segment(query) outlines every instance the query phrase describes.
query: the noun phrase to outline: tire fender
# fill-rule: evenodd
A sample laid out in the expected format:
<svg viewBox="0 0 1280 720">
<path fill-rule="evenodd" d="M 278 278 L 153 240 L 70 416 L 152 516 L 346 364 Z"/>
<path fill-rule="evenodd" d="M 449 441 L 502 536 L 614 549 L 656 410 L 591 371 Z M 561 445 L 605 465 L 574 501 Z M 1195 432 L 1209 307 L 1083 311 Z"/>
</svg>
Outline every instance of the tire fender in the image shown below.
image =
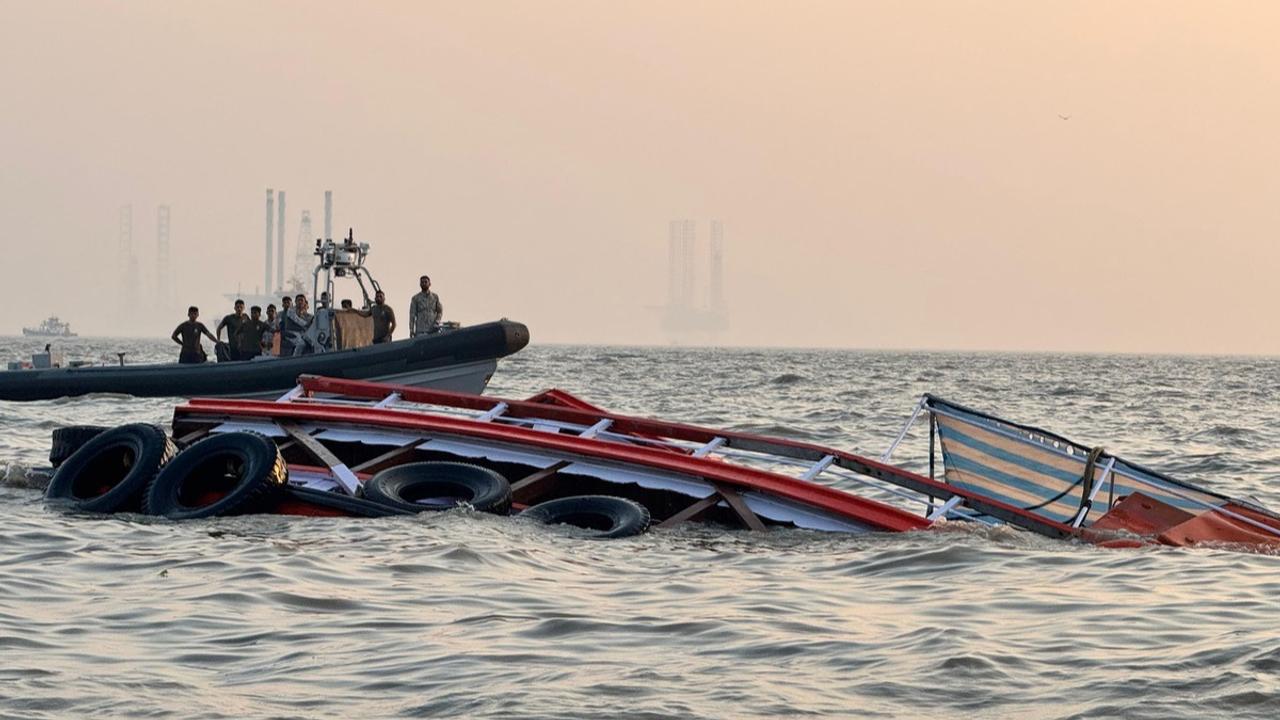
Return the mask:
<svg viewBox="0 0 1280 720">
<path fill-rule="evenodd" d="M 181 452 L 157 474 L 148 487 L 142 503 L 143 512 L 177 520 L 249 513 L 263 508 L 287 483 L 287 467 L 274 441 L 260 433 L 239 431 L 213 435 L 197 442 Z"/>
<path fill-rule="evenodd" d="M 601 539 L 626 537 L 644 533 L 650 525 L 650 512 L 638 502 L 619 497 L 599 495 L 568 496 L 531 506 L 520 515 L 547 525 L 568 524 L 589 531 L 588 537 Z"/>
<path fill-rule="evenodd" d="M 90 440 L 109 429 L 105 426 L 87 425 L 72 425 L 54 429 L 51 434 L 51 444 L 49 458 L 51 466 L 56 469 L 67 459 Z"/>
<path fill-rule="evenodd" d="M 500 474 L 490 469 L 470 464 L 453 462 L 416 462 L 397 466 L 379 472 L 364 485 L 365 498 L 384 505 L 414 512 L 448 510 L 465 503 L 482 512 L 505 514 L 509 512 L 512 498 L 510 483 Z"/>
<path fill-rule="evenodd" d="M 45 499 L 63 504 L 75 511 L 106 513 L 137 510 L 147 487 L 177 454 L 176 446 L 159 426 L 137 423 L 104 430 L 85 442 L 59 465 L 46 491 Z"/>
</svg>

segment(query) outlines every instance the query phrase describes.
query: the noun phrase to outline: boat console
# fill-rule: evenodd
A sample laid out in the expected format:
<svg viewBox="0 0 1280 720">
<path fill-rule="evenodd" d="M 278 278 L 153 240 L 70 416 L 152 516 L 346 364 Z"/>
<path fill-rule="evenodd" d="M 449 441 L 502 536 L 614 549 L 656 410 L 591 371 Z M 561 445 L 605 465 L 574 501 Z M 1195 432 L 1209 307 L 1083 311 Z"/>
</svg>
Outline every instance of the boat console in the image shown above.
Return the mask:
<svg viewBox="0 0 1280 720">
<path fill-rule="evenodd" d="M 368 309 L 372 304 L 374 295 L 381 290 L 380 285 L 364 265 L 369 253 L 369 244 L 354 242 L 353 229 L 349 229 L 348 236 L 337 243 L 332 239 L 317 239 L 314 254 L 318 260 L 313 276 L 313 297 L 315 320 L 306 334 L 307 340 L 316 350 L 327 351 L 336 349 L 336 314 L 334 306 L 334 278 L 354 278 L 360 288 L 363 302 L 362 309 Z"/>
<path fill-rule="evenodd" d="M 314 253 L 319 260 L 314 271 L 313 299 L 318 307 L 321 296 L 333 297 L 334 278 L 353 277 L 359 285 L 366 309 L 372 302 L 372 296 L 382 288 L 364 264 L 369 252 L 369 243 L 355 243 L 353 235 L 353 229 L 349 229 L 348 236 L 339 242 L 329 239 L 317 239 Z"/>
</svg>

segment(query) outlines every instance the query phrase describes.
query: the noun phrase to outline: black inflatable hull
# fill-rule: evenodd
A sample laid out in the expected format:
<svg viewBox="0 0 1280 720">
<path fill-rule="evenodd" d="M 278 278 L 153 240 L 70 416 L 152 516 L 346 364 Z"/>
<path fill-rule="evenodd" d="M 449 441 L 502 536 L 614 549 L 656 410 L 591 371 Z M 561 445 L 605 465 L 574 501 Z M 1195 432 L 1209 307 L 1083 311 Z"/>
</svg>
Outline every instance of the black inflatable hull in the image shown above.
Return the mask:
<svg viewBox="0 0 1280 720">
<path fill-rule="evenodd" d="M 505 357 L 528 345 L 529 329 L 519 322 L 501 320 L 437 334 L 361 348 L 306 356 L 190 365 L 164 364 L 9 371 L 0 371 L 0 400 L 31 401 L 98 393 L 116 393 L 142 397 L 249 396 L 286 391 L 295 386 L 298 376 L 305 374 L 364 380 L 415 376 L 429 377 L 433 371 Z"/>
</svg>

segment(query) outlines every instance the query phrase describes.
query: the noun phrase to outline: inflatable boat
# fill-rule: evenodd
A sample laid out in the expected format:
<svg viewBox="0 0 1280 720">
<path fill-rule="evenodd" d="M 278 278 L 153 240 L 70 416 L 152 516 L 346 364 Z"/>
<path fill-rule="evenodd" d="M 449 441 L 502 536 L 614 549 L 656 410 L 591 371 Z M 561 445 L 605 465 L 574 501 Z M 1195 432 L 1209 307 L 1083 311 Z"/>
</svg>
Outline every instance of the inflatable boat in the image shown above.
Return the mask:
<svg viewBox="0 0 1280 720">
<path fill-rule="evenodd" d="M 526 347 L 530 336 L 525 324 L 503 320 L 381 344 L 291 357 L 265 357 L 247 361 L 186 364 L 170 363 L 0 371 L 0 400 L 29 401 L 98 393 L 117 393 L 143 397 L 185 397 L 204 396 L 275 397 L 293 387 L 301 374 L 318 374 L 341 378 L 372 380 L 474 393 L 482 392 L 496 368 L 496 360 Z"/>
</svg>

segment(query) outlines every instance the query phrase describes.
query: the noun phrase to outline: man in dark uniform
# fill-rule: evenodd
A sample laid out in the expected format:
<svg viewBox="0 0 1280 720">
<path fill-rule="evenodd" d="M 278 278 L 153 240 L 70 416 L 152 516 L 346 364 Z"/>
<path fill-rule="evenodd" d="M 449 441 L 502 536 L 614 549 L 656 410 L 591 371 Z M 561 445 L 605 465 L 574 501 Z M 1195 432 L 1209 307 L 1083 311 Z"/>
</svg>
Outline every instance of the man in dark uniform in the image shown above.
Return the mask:
<svg viewBox="0 0 1280 720">
<path fill-rule="evenodd" d="M 268 326 L 261 318 L 261 307 L 253 306 L 250 311 L 250 317 L 242 322 L 234 339 L 234 346 L 238 349 L 240 360 L 250 360 L 262 354 L 263 335 Z"/>
<path fill-rule="evenodd" d="M 379 289 L 375 294 L 374 304 L 367 310 L 359 311 L 364 317 L 373 317 L 373 344 L 390 342 L 396 326 L 396 320 L 394 312 L 390 306 L 385 304 L 385 293 Z"/>
<path fill-rule="evenodd" d="M 282 357 L 287 357 L 292 355 L 293 350 L 292 345 L 287 339 L 285 335 L 285 330 L 286 320 L 293 306 L 293 297 L 285 295 L 281 299 L 281 307 L 278 314 L 277 327 L 277 335 L 280 339 L 278 344 L 279 348 L 278 355 Z"/>
<path fill-rule="evenodd" d="M 197 320 L 200 310 L 195 306 L 190 306 L 188 312 L 188 321 L 179 324 L 170 337 L 181 346 L 179 362 L 184 364 L 201 363 L 205 362 L 207 356 L 201 345 L 201 335 L 206 336 L 217 344 L 217 338 L 210 333 L 204 325 Z"/>
<path fill-rule="evenodd" d="M 216 337 L 221 338 L 224 326 L 227 330 L 230 360 L 236 361 L 241 359 L 236 338 L 241 325 L 247 320 L 244 310 L 245 304 L 242 299 L 237 299 L 234 304 L 234 313 L 224 316 L 215 329 Z"/>
</svg>

